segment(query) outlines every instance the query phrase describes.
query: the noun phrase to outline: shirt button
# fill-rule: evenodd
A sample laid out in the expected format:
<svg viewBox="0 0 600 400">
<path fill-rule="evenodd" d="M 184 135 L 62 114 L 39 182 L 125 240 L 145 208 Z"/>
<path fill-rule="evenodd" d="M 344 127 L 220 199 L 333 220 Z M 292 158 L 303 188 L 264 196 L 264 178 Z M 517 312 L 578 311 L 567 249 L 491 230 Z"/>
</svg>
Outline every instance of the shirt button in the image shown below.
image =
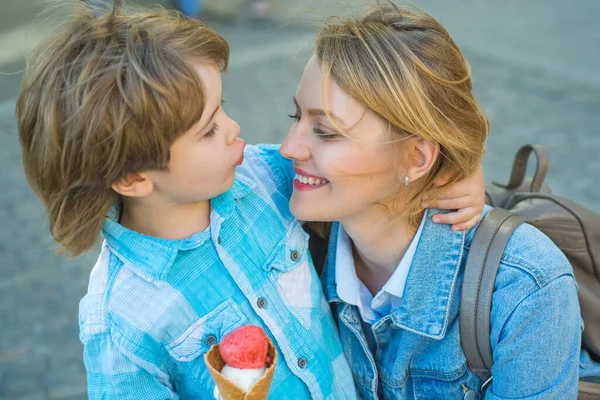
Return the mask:
<svg viewBox="0 0 600 400">
<path fill-rule="evenodd" d="M 291 253 L 291 257 L 292 261 L 296 262 L 297 261 L 300 259 L 300 254 L 297 250 L 293 250 Z"/>
<path fill-rule="evenodd" d="M 267 304 L 267 300 L 263 297 L 259 297 L 257 301 L 257 306 L 262 309 L 264 309 L 265 308 Z"/>
<path fill-rule="evenodd" d="M 220 235 L 217 239 L 217 242 L 220 246 L 221 242 L 221 239 Z"/>
<path fill-rule="evenodd" d="M 302 369 L 306 368 L 307 364 L 307 360 L 304 358 L 300 358 L 298 361 L 298 366 Z"/>
<path fill-rule="evenodd" d="M 465 393 L 464 398 L 464 400 L 474 400 L 476 399 L 476 395 L 474 391 L 473 390 L 469 390 Z"/>
<path fill-rule="evenodd" d="M 213 335 L 207 335 L 204 341 L 206 345 L 211 346 L 217 343 L 217 338 Z"/>
</svg>

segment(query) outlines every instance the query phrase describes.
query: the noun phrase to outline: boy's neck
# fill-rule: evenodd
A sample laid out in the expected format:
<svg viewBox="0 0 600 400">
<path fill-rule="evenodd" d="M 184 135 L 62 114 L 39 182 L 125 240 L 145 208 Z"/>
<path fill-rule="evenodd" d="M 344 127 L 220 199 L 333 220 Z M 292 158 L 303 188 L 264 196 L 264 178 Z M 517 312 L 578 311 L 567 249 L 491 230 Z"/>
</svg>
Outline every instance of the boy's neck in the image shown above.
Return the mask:
<svg viewBox="0 0 600 400">
<path fill-rule="evenodd" d="M 198 202 L 178 204 L 164 204 L 158 205 L 147 202 L 139 202 L 134 199 L 124 198 L 122 213 L 119 223 L 129 229 L 145 235 L 166 239 L 180 240 L 188 237 L 194 234 L 205 230 L 208 226 L 210 222 L 210 200 L 203 200 Z"/>
</svg>

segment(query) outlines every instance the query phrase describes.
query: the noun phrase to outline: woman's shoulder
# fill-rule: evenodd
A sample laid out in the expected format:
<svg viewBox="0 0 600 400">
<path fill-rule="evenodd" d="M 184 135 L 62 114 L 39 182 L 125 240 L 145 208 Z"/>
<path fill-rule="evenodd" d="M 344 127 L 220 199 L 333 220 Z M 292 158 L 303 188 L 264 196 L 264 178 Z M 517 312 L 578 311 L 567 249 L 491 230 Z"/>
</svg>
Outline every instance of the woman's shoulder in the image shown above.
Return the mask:
<svg viewBox="0 0 600 400">
<path fill-rule="evenodd" d="M 498 277 L 504 274 L 510 274 L 518 276 L 522 279 L 531 280 L 539 289 L 563 275 L 574 275 L 569 261 L 559 248 L 554 244 L 550 238 L 537 228 L 524 222 L 515 230 L 508 243 L 501 259 Z M 466 245 L 470 248 L 476 226 L 467 236 Z M 487 207 L 484 214 L 488 211 Z"/>
</svg>

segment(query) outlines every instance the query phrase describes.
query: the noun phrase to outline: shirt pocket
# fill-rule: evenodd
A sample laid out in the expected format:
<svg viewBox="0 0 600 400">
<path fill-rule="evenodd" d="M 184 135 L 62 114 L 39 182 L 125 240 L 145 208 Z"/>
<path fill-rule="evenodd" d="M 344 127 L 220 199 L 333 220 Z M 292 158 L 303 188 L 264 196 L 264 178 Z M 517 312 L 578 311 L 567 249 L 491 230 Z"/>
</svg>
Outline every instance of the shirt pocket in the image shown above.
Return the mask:
<svg viewBox="0 0 600 400">
<path fill-rule="evenodd" d="M 311 321 L 319 317 L 319 308 L 321 304 L 322 292 L 320 281 L 315 271 L 308 249 L 308 236 L 298 221 L 293 221 L 289 226 L 286 243 L 280 249 L 275 259 L 273 272 L 270 276 L 285 307 L 306 330 L 311 329 Z"/>
<path fill-rule="evenodd" d="M 409 372 L 412 379 L 414 394 L 415 399 L 436 399 L 443 398 L 447 400 L 461 400 L 466 399 L 473 400 L 482 399 L 483 395 L 480 389 L 482 383 L 479 377 L 469 369 L 466 363 L 453 371 L 445 372 L 434 370 L 418 370 L 414 369 Z"/>
<path fill-rule="evenodd" d="M 223 337 L 237 328 L 248 323 L 246 318 L 235 303 L 230 298 L 216 307 L 207 314 L 197 320 L 178 338 L 167 345 L 166 349 L 172 358 L 179 364 L 181 377 L 187 387 L 190 383 L 189 377 L 193 377 L 194 385 L 201 385 L 198 391 L 207 390 L 213 388 L 214 384 L 204 362 L 204 354 L 215 344 L 220 343 Z"/>
</svg>

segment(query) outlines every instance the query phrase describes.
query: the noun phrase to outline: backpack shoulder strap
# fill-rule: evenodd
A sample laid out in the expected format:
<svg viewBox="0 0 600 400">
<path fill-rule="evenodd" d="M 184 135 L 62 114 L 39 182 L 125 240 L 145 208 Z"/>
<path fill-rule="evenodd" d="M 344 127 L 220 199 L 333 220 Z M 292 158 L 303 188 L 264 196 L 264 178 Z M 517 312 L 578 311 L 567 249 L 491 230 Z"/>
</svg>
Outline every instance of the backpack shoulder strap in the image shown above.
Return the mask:
<svg viewBox="0 0 600 400">
<path fill-rule="evenodd" d="M 493 361 L 490 340 L 490 317 L 492 297 L 497 271 L 506 246 L 512 234 L 524 219 L 500 208 L 494 208 L 482 220 L 479 225 L 472 241 L 465 267 L 460 304 L 460 318 L 459 323 L 461 343 L 464 353 L 470 368 L 486 382 L 490 380 Z"/>
</svg>

